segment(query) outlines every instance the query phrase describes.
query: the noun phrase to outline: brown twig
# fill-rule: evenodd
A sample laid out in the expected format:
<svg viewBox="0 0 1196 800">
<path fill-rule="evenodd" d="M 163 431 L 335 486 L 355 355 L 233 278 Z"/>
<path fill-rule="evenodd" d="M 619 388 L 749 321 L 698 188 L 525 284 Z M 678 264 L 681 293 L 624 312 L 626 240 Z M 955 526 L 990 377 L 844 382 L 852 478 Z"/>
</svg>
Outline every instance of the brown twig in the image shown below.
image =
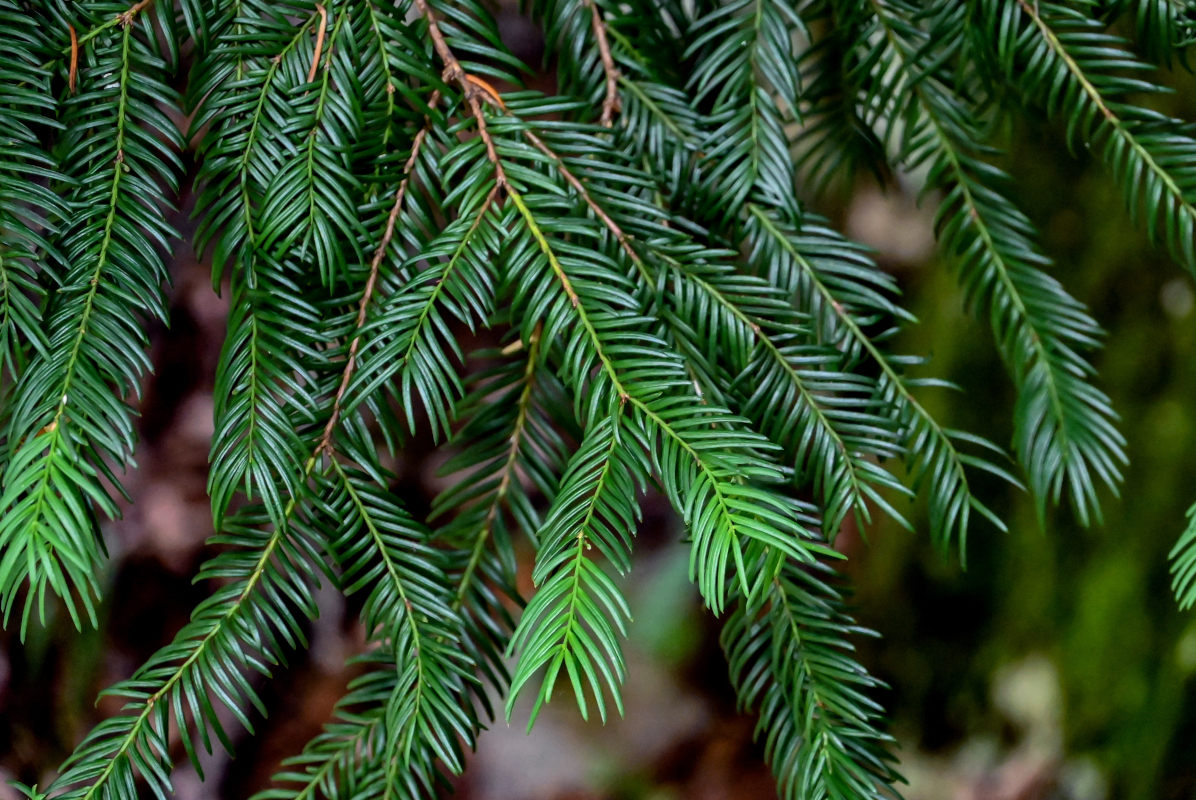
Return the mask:
<svg viewBox="0 0 1196 800">
<path fill-rule="evenodd" d="M 606 94 L 603 102 L 600 120 L 602 125 L 608 128 L 612 126 L 614 114 L 622 109 L 617 86 L 620 73 L 614 62 L 607 35 L 606 26 L 598 6 L 594 0 L 585 0 L 591 12 L 591 23 L 597 40 L 600 57 L 605 77 L 605 88 Z"/>
<path fill-rule="evenodd" d="M 76 31 L 73 25 L 68 25 L 70 40 L 70 56 L 68 78 L 68 88 L 71 95 L 75 94 L 77 83 L 78 66 L 79 44 Z"/>
<path fill-rule="evenodd" d="M 370 271 L 359 304 L 354 328 L 360 330 L 364 324 L 368 306 L 376 288 L 380 265 L 393 238 L 399 214 L 403 205 L 415 163 L 431 126 L 429 119 L 426 125 L 415 135 L 410 155 L 404 165 L 403 174 L 387 219 L 383 235 L 370 263 Z M 359 333 L 351 343 L 333 405 L 333 409 L 315 452 L 332 452 L 332 435 L 341 415 L 343 399 L 356 368 L 356 358 L 361 338 Z M 440 102 L 440 94 L 437 90 L 430 98 L 428 107 L 433 108 Z"/>
<path fill-rule="evenodd" d="M 131 25 L 136 15 L 150 5 L 153 0 L 141 0 L 122 13 L 116 16 L 119 24 L 126 28 Z"/>
<path fill-rule="evenodd" d="M 77 54 L 79 49 L 92 39 L 116 25 L 128 28 L 133 22 L 136 15 L 149 6 L 152 0 L 140 0 L 124 12 L 115 15 L 109 20 L 90 29 L 80 37 L 76 36 L 73 26 L 69 26 L 71 35 L 71 42 L 66 48 L 74 54 L 77 63 Z"/>
<path fill-rule="evenodd" d="M 496 147 L 488 129 L 485 117 L 477 96 L 479 89 L 497 102 L 500 108 L 506 109 L 497 92 L 484 81 L 468 74 L 462 67 L 444 38 L 434 14 L 426 0 L 415 0 L 415 4 L 428 24 L 428 31 L 435 49 L 445 66 L 444 73 L 445 80 L 456 82 L 461 88 L 472 115 L 475 119 L 480 137 L 484 144 L 488 159 L 494 167 L 496 186 L 504 189 L 507 185 L 506 172 L 498 155 Z"/>
<path fill-rule="evenodd" d="M 497 89 L 483 79 L 472 74 L 465 73 L 465 79 L 471 84 L 481 89 L 487 94 L 488 98 L 493 104 L 498 106 L 504 112 L 508 111 L 506 105 Z"/>
<path fill-rule="evenodd" d="M 316 3 L 315 8 L 321 18 L 320 26 L 317 32 L 313 57 L 307 77 L 307 82 L 310 83 L 314 80 L 317 73 L 326 34 L 328 18 L 326 9 L 322 3 Z"/>
</svg>

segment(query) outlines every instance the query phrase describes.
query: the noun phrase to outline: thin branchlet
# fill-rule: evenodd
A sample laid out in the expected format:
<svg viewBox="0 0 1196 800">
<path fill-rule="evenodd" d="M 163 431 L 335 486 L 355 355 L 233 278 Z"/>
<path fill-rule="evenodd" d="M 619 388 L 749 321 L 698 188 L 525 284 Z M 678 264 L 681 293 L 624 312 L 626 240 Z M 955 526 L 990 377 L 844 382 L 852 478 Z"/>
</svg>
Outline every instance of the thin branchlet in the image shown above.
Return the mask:
<svg viewBox="0 0 1196 800">
<path fill-rule="evenodd" d="M 358 332 L 351 341 L 331 412 L 317 447 L 317 453 L 321 450 L 331 455 L 333 447 L 333 435 L 342 412 L 344 396 L 353 377 L 357 364 L 357 355 L 361 340 L 360 330 L 364 326 L 369 305 L 373 299 L 378 280 L 380 266 L 391 244 L 412 176 L 412 172 L 433 123 L 428 119 L 425 125 L 414 137 L 410 154 L 404 165 L 401 179 L 385 224 L 383 234 L 370 262 L 369 272 L 359 303 L 354 325 Z M 434 91 L 428 102 L 430 108 L 438 107 L 440 100 L 440 91 Z"/>
<path fill-rule="evenodd" d="M 618 92 L 620 73 L 614 61 L 609 44 L 605 19 L 595 0 L 585 0 L 591 14 L 591 24 L 597 42 L 604 75 L 605 92 L 600 119 L 602 126 L 610 128 L 613 123 L 614 115 L 622 108 Z"/>
</svg>

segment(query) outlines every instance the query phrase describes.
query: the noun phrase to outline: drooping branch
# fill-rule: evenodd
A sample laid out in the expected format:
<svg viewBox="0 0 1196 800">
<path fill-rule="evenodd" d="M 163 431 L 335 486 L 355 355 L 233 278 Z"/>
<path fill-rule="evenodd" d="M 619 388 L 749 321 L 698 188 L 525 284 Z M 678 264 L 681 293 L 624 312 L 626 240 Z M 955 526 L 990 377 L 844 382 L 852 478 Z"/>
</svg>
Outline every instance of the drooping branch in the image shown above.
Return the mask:
<svg viewBox="0 0 1196 800">
<path fill-rule="evenodd" d="M 413 139 L 411 152 L 403 168 L 403 175 L 395 195 L 395 199 L 386 221 L 384 232 L 371 260 L 369 274 L 358 305 L 355 328 L 358 332 L 351 342 L 330 417 L 324 428 L 317 450 L 332 453 L 332 436 L 343 410 L 343 399 L 356 368 L 358 351 L 361 339 L 361 330 L 365 322 L 367 310 L 375 292 L 380 265 L 392 241 L 398 219 L 406 197 L 412 171 L 431 126 L 430 118 Z M 429 99 L 429 107 L 434 108 L 440 103 L 440 91 L 435 91 Z"/>
<path fill-rule="evenodd" d="M 488 158 L 494 166 L 496 183 L 499 188 L 505 188 L 508 184 L 506 173 L 487 125 L 486 119 L 478 95 L 479 91 L 485 93 L 501 105 L 498 93 L 482 80 L 473 76 L 466 72 L 444 38 L 435 15 L 426 0 L 415 0 L 416 6 L 428 24 L 428 31 L 436 51 L 444 65 L 444 78 L 459 85 L 477 125 L 478 133 L 484 144 Z"/>
<path fill-rule="evenodd" d="M 535 370 L 540 350 L 542 325 L 538 325 L 527 343 L 527 359 L 523 379 L 524 384 L 517 402 L 518 410 L 514 427 L 508 439 L 507 452 L 501 471 L 501 476 L 482 523 L 477 533 L 468 563 L 458 582 L 452 605 L 452 611 L 459 611 L 479 566 L 486 542 L 491 535 L 515 475 L 518 458 L 529 424 L 528 420 L 532 402 L 532 393 L 535 383 Z"/>
</svg>

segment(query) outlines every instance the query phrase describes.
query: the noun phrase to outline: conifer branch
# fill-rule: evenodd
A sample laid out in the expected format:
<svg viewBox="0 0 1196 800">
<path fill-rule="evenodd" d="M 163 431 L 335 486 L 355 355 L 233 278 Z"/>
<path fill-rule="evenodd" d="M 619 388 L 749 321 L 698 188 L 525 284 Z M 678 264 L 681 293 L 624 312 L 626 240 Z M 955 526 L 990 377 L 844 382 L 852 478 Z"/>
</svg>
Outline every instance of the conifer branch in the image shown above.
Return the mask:
<svg viewBox="0 0 1196 800">
<path fill-rule="evenodd" d="M 425 20 L 436 52 L 444 65 L 444 76 L 446 80 L 457 83 L 476 123 L 478 134 L 484 143 L 487 155 L 495 171 L 496 188 L 500 191 L 509 186 L 506 174 L 487 126 L 487 122 L 478 97 L 479 91 L 484 93 L 497 104 L 501 104 L 501 97 L 482 80 L 470 75 L 464 70 L 445 40 L 434 13 L 426 0 L 414 0 L 415 5 Z"/>
<path fill-rule="evenodd" d="M 1196 152 L 1196 141 L 1183 123 L 1112 97 L 1137 92 L 1157 92 L 1158 86 L 1143 80 L 1120 76 L 1117 72 L 1147 68 L 1124 49 L 1125 41 L 1106 32 L 1100 23 L 1056 3 L 1031 4 L 1025 0 L 1017 0 L 1016 9 L 1027 18 L 1034 35 L 1011 40 L 1007 32 L 997 37 L 999 55 L 1008 75 L 1042 100 L 1051 114 L 1066 113 L 1069 139 L 1101 145 L 1101 152 L 1121 186 L 1129 209 L 1135 217 L 1145 214 L 1148 232 L 1152 238 L 1162 232 L 1170 251 L 1191 272 L 1196 273 L 1196 189 L 1193 185 L 1191 159 Z M 981 5 L 988 25 L 994 26 L 1002 13 L 985 0 Z M 1014 61 L 1024 61 L 1034 67 L 1012 75 Z"/>
<path fill-rule="evenodd" d="M 474 538 L 466 566 L 458 580 L 452 606 L 453 611 L 460 610 L 481 562 L 485 546 L 491 535 L 513 481 L 517 479 L 515 471 L 521 447 L 527 434 L 536 367 L 540 357 L 542 325 L 538 324 L 526 347 L 526 365 L 523 375 L 522 386 L 516 404 L 516 417 L 508 439 L 507 451 L 498 476 L 498 484 L 486 505 L 485 514 Z"/>
<path fill-rule="evenodd" d="M 895 0 L 888 4 L 873 0 L 869 4 L 884 40 L 877 55 L 863 58 L 874 66 L 874 84 L 865 92 L 882 104 L 875 109 L 906 120 L 913 133 L 903 134 L 903 157 L 911 168 L 929 163 L 928 186 L 939 186 L 945 196 L 936 220 L 939 237 L 956 260 L 971 303 L 986 306 L 998 344 L 1019 391 L 1019 412 L 1015 416 L 1017 452 L 1028 472 L 1042 514 L 1049 498 L 1057 501 L 1064 485 L 1083 524 L 1101 513 L 1091 478 L 1093 473 L 1115 491 L 1120 478 L 1119 465 L 1126 462 L 1124 438 L 1115 428 L 1111 400 L 1084 379 L 1094 371 L 1079 352 L 1098 346 L 1102 331 L 1081 305 L 1040 269 L 1050 263 L 1030 237 L 1031 224 L 1001 190 L 1007 177 L 976 154 L 983 133 L 971 122 L 969 106 L 949 89 L 953 78 L 945 64 L 914 79 L 889 77 L 888 68 L 900 64 L 899 77 L 913 71 L 920 55 L 956 46 L 962 12 L 950 13 L 944 5 L 931 30 L 925 33 L 913 20 L 924 11 Z"/>
<path fill-rule="evenodd" d="M 907 450 L 916 483 L 928 477 L 933 481 L 928 490 L 930 494 L 932 531 L 937 541 L 945 546 L 953 536 L 958 536 L 961 558 L 966 559 L 966 537 L 972 510 L 979 513 L 999 529 L 1005 530 L 1005 522 L 973 495 L 965 466 L 971 466 L 997 475 L 1017 485 L 1015 478 L 989 462 L 961 454 L 954 441 L 964 439 L 989 447 L 984 441 L 946 430 L 911 392 L 908 380 L 903 377 L 890 358 L 883 353 L 825 283 L 818 270 L 782 230 L 765 208 L 749 203 L 747 209 L 761 225 L 764 232 L 792 257 L 821 302 L 821 307 L 830 311 L 841 330 L 845 346 L 863 351 L 881 372 L 884 397 L 895 404 L 894 415 L 906 429 Z"/>
<path fill-rule="evenodd" d="M 210 624 L 210 628 L 192 642 L 190 650 L 153 692 L 143 696 L 135 696 L 140 710 L 135 716 L 119 719 L 126 732 L 111 744 L 100 741 L 86 742 L 70 761 L 65 762 L 62 776 L 51 788 L 52 794 L 57 786 L 62 792 L 50 795 L 58 800 L 89 800 L 112 797 L 111 784 L 124 784 L 134 750 L 141 751 L 149 737 L 164 733 L 153 728 L 166 720 L 163 709 L 168 702 L 177 705 L 179 692 L 176 687 L 198 668 L 206 652 L 233 623 L 261 582 L 283 536 L 282 531 L 276 531 L 259 551 L 249 574 L 240 585 L 234 585 L 235 593 L 224 605 L 219 614 Z M 92 776 L 88 756 L 98 755 L 92 748 L 105 744 L 101 769 Z M 181 644 L 187 641 L 188 628 L 175 640 Z M 130 682 L 130 689 L 142 683 L 136 674 Z M 109 690 L 110 694 L 123 694 L 120 686 Z M 169 770 L 160 767 L 154 770 L 164 777 Z M 169 757 L 169 752 L 159 752 L 158 758 Z M 293 500 L 288 507 L 288 513 L 296 507 Z M 78 787 L 77 783 L 86 780 L 86 787 Z M 234 707 L 229 708 L 240 717 L 240 712 Z M 157 658 L 162 658 L 167 654 L 160 652 Z M 150 718 L 157 711 L 159 718 Z M 145 756 L 139 751 L 138 760 Z M 151 777 L 143 771 L 143 777 Z"/>
<path fill-rule="evenodd" d="M 431 120 L 415 135 L 410 154 L 403 167 L 402 178 L 396 191 L 395 198 L 387 218 L 383 234 L 369 265 L 369 272 L 358 305 L 354 327 L 359 331 L 350 342 L 342 375 L 333 403 L 333 410 L 325 426 L 318 449 L 332 454 L 332 435 L 342 412 L 342 402 L 357 365 L 357 353 L 361 340 L 360 330 L 365 325 L 367 311 L 377 286 L 379 269 L 393 238 L 397 220 L 402 209 L 413 169 L 431 126 Z M 440 94 L 437 90 L 429 100 L 429 106 L 435 108 L 439 103 Z"/>
<path fill-rule="evenodd" d="M 882 471 L 871 468 L 858 453 L 850 451 L 841 434 L 822 406 L 825 401 L 815 396 L 808 385 L 808 376 L 801 374 L 757 320 L 750 317 L 720 289 L 659 248 L 648 247 L 654 264 L 665 265 L 682 280 L 696 286 L 750 333 L 796 389 L 802 406 L 810 415 L 809 422 L 813 422 L 829 439 L 839 456 L 852 499 L 848 502 L 836 502 L 829 505 L 826 523 L 831 531 L 836 530 L 843 517 L 853 509 L 864 518 L 868 517 L 866 498 L 878 503 L 895 519 L 904 522 L 900 514 L 868 484 L 878 481 L 892 489 L 901 490 L 894 482 L 882 478 Z M 534 132 L 528 128 L 523 134 L 534 147 L 548 157 L 554 168 L 614 237 L 647 284 L 656 283 L 657 276 L 633 246 L 629 237 L 601 204 L 595 201 L 583 182 L 570 171 L 561 157 Z M 812 451 L 810 456 L 816 463 L 828 460 Z M 684 335 L 675 329 L 673 335 Z"/>
<path fill-rule="evenodd" d="M 562 482 L 561 502 L 554 504 L 546 521 L 534 576 L 540 587 L 524 610 L 509 645 L 510 651 L 522 653 L 510 685 L 507 718 L 523 686 L 544 668 L 541 687 L 528 722 L 529 731 L 563 669 L 569 675 L 583 719 L 589 715 L 581 674 L 586 676 L 601 718 L 606 719 L 604 689 L 611 693 L 618 712 L 623 713 L 620 685 L 625 677 L 625 663 L 616 638 L 625 635 L 631 612 L 616 587 L 586 552 L 596 546 L 621 573 L 629 568 L 629 540 L 638 514 L 626 515 L 628 501 L 634 507 L 636 479 L 643 475 L 621 452 L 621 413 L 597 424 L 582 443 Z M 582 486 L 588 491 L 579 497 Z"/>
<path fill-rule="evenodd" d="M 873 728 L 881 709 L 865 693 L 881 684 L 855 664 L 851 647 L 834 638 L 839 625 L 867 635 L 843 611 L 841 598 L 829 582 L 834 576 L 827 567 L 801 570 L 790 564 L 770 584 L 765 606 L 740 605 L 725 625 L 720 640 L 731 666 L 731 677 L 742 705 L 761 713 L 757 734 L 765 736 L 766 755 L 778 775 L 780 794 L 786 800 L 800 800 L 808 796 L 813 786 L 826 787 L 824 796 L 838 800 L 888 800 L 899 797 L 894 785 L 899 779 L 887 750 L 892 740 Z"/>
<path fill-rule="evenodd" d="M 151 37 L 140 38 L 129 25 L 110 27 L 94 47 L 102 65 L 89 68 L 83 78 L 83 92 L 68 103 L 63 113 L 68 123 L 112 131 L 96 141 L 67 140 L 58 154 L 70 179 L 65 226 L 52 253 L 67 260 L 46 315 L 46 341 L 16 387 L 5 429 L 9 447 L 0 496 L 0 606 L 8 620 L 26 580 L 31 588 L 21 620 L 24 631 L 35 604 L 44 618 L 47 588 L 63 599 L 70 618 L 80 627 L 79 605 L 94 625 L 102 547 L 93 513 L 118 516 L 111 493 L 123 491 L 112 470 L 126 465 L 136 437 L 125 395 L 137 392 L 142 374 L 149 368 L 142 319 L 165 319 L 166 268 L 161 255 L 172 232 L 163 219 L 164 191 L 178 182 L 180 140 L 173 122 L 151 103 L 170 104 L 173 93 L 162 81 L 163 67 Z M 18 175 L 57 178 L 55 169 L 39 169 L 37 153 L 19 149 Z M 19 223 L 14 241 L 40 246 L 43 232 L 29 228 Z M 0 134 L 10 127 L 26 148 L 33 144 L 17 123 L 0 123 Z M 10 310 L 22 303 L 9 291 L 5 293 Z M 100 12 L 85 3 L 80 12 L 93 17 Z M 22 195 L 36 204 L 43 189 Z M 48 210 L 66 209 L 56 201 Z M 26 306 L 24 321 L 33 319 Z"/>
</svg>

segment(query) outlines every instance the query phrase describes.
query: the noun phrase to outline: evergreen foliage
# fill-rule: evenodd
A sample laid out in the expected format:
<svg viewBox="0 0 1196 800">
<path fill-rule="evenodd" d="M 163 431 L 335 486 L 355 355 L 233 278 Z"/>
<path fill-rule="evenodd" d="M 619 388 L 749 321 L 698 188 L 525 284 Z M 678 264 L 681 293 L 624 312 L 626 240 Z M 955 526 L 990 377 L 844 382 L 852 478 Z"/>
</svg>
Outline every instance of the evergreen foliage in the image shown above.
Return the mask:
<svg viewBox="0 0 1196 800">
<path fill-rule="evenodd" d="M 1050 117 L 1072 147 L 1103 159 L 1133 218 L 1185 268 L 1196 273 L 1196 139 L 1192 126 L 1143 105 L 1163 87 L 1155 66 L 1181 65 L 1196 34 L 1196 7 L 1179 0 L 732 0 L 534 0 L 526 9 L 544 29 L 557 95 L 521 89 L 528 69 L 505 49 L 490 9 L 474 0 L 180 0 L 0 0 L 0 409 L 0 602 L 6 623 L 46 619 L 60 603 L 77 627 L 95 621 L 105 552 L 100 519 L 117 516 L 121 473 L 133 465 L 135 403 L 149 364 L 146 325 L 166 319 L 167 253 L 181 245 L 166 219 L 179 198 L 185 154 L 197 163 L 196 250 L 211 253 L 213 286 L 232 300 L 218 371 L 210 475 L 214 554 L 198 577 L 217 586 L 181 632 L 127 680 L 110 689 L 126 706 L 85 738 L 42 797 L 86 799 L 170 795 L 173 729 L 198 769 L 198 750 L 230 743 L 218 706 L 252 732 L 261 682 L 303 639 L 321 581 L 362 597 L 363 669 L 324 730 L 261 798 L 431 797 L 503 704 L 533 692 L 536 712 L 566 681 L 583 713 L 622 711 L 623 639 L 631 618 L 623 593 L 645 490 L 661 490 L 685 525 L 692 580 L 711 613 L 724 618 L 722 642 L 741 704 L 759 715 L 758 732 L 784 798 L 896 798 L 900 781 L 873 679 L 855 659 L 834 544 L 838 530 L 886 515 L 903 524 L 908 497 L 924 497 L 932 537 L 963 555 L 977 517 L 1005 526 L 974 490 L 977 480 L 1024 481 L 1041 504 L 1067 502 L 1083 524 L 1099 520 L 1102 487 L 1115 493 L 1128 460 L 1115 413 L 1091 366 L 1104 332 L 1058 280 L 1001 162 L 1002 130 L 1016 112 Z M 1014 389 L 1012 462 L 981 434 L 945 428 L 925 400 L 945 383 L 925 376 L 922 357 L 893 351 L 893 335 L 916 320 L 902 308 L 896 281 L 799 199 L 799 188 L 841 180 L 858 168 L 906 175 L 936 207 L 936 235 L 976 314 L 988 320 Z M 420 520 L 393 493 L 392 458 L 424 427 L 444 450 L 453 484 Z M 1180 605 L 1196 605 L 1196 522 L 1172 553 Z M 516 550 L 535 551 L 532 594 L 517 589 Z"/>
</svg>

